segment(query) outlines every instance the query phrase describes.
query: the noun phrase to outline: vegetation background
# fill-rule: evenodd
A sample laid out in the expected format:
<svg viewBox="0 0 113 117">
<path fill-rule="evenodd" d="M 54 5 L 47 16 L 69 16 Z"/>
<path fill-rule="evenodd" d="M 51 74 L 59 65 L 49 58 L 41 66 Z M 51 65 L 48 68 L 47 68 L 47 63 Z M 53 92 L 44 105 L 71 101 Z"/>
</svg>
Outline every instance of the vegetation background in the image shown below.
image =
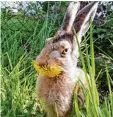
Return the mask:
<svg viewBox="0 0 113 117">
<path fill-rule="evenodd" d="M 2 63 L 1 64 L 1 71 L 2 75 L 1 84 L 2 84 L 1 89 L 1 117 L 41 117 L 46 116 L 39 102 L 36 98 L 35 88 L 36 78 L 36 73 L 32 66 L 32 61 L 34 57 L 38 55 L 43 47 L 44 40 L 49 37 L 53 36 L 62 23 L 63 18 L 64 14 L 69 2 L 57 2 L 52 2 L 20 2 L 10 3 L 10 4 L 5 2 L 1 2 L 3 8 L 1 10 L 1 47 L 2 51 L 1 56 Z M 103 117 L 113 117 L 113 2 L 103 2 L 105 3 L 100 3 L 97 14 L 94 21 L 93 26 L 93 30 L 92 34 L 93 34 L 92 42 L 90 40 L 90 32 L 88 32 L 86 38 L 85 36 L 81 44 L 82 58 L 87 62 L 87 57 L 91 46 L 91 42 L 94 46 L 94 51 L 90 51 L 95 55 L 94 61 L 95 60 L 95 76 L 94 83 L 96 83 L 95 93 L 98 89 L 98 94 L 100 98 L 100 106 L 96 105 L 95 108 L 91 107 L 92 110 L 89 112 L 90 105 L 85 107 L 87 113 L 85 113 L 75 109 L 76 113 L 79 113 L 76 115 L 77 117 L 82 116 L 97 117 L 97 115 Z M 83 63 L 81 59 L 77 65 L 82 67 L 85 63 L 86 67 L 87 72 L 89 63 L 85 62 Z M 99 113 L 99 115 L 94 114 L 93 111 Z M 83 6 L 88 3 L 84 2 Z M 91 102 L 95 101 L 92 98 Z M 99 97 L 93 97 L 96 99 Z M 90 74 L 90 70 L 88 73 Z M 87 44 L 87 49 L 86 47 Z"/>
</svg>

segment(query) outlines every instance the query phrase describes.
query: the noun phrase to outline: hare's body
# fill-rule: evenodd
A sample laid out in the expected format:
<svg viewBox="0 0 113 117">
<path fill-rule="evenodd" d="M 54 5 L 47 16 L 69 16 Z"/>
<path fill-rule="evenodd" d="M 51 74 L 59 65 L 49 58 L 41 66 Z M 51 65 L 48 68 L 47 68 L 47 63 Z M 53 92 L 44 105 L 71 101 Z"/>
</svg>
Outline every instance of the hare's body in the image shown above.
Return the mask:
<svg viewBox="0 0 113 117">
<path fill-rule="evenodd" d="M 63 75 L 59 77 L 54 79 L 46 78 L 40 78 L 37 85 L 38 85 L 38 93 L 39 91 L 38 95 L 40 99 L 41 99 L 43 104 L 42 104 L 47 112 L 49 117 L 56 117 L 55 105 L 56 103 L 56 107 L 59 115 L 62 117 L 65 115 L 67 115 L 70 111 L 71 108 L 70 108 L 72 104 L 72 100 L 73 92 L 75 85 L 66 74 L 63 74 Z"/>
<path fill-rule="evenodd" d="M 43 107 L 48 112 L 49 116 L 50 117 L 54 117 L 56 116 L 55 105 L 56 103 L 56 107 L 58 112 L 61 117 L 63 117 L 67 115 L 71 112 L 72 101 L 73 93 L 76 83 L 72 81 L 69 75 L 70 74 L 63 74 L 61 75 L 56 78 L 52 79 L 48 78 L 43 78 L 45 77 L 41 78 L 39 77 L 37 81 L 37 92 L 38 96 L 42 103 Z M 83 75 L 82 79 L 83 77 L 84 79 L 82 81 L 86 82 L 85 81 L 85 78 L 83 73 L 81 69 L 75 69 L 75 71 L 77 75 L 75 79 L 79 79 L 77 78 L 82 76 L 79 75 Z"/>
<path fill-rule="evenodd" d="M 61 29 L 57 32 L 55 36 L 45 41 L 45 45 L 39 56 L 38 56 L 36 60 L 40 66 L 47 66 L 48 68 L 53 65 L 62 67 L 62 73 L 57 76 L 52 78 L 47 76 L 42 76 L 44 77 L 39 76 L 37 79 L 37 85 L 36 83 L 37 89 L 37 94 L 40 101 L 41 99 L 42 105 L 45 109 L 47 113 L 48 117 L 56 117 L 56 109 L 59 117 L 67 117 L 70 112 L 71 112 L 72 108 L 72 102 L 74 89 L 76 89 L 76 83 L 80 80 L 83 85 L 87 85 L 86 79 L 83 71 L 77 67 L 77 61 L 79 56 L 78 47 L 76 39 L 77 36 L 79 42 L 81 42 L 81 39 L 85 34 L 89 28 L 90 24 L 90 20 L 93 20 L 94 17 L 96 12 L 97 7 L 97 3 L 96 2 L 92 2 L 92 3 L 88 5 L 77 13 L 78 10 L 80 6 L 80 2 L 74 3 L 76 2 L 72 2 L 69 6 L 62 25 Z M 83 97 L 81 89 L 79 90 L 78 91 L 78 102 L 81 103 L 83 99 Z M 75 37 L 73 32 L 73 28 L 75 28 L 76 33 L 76 37 Z"/>
</svg>

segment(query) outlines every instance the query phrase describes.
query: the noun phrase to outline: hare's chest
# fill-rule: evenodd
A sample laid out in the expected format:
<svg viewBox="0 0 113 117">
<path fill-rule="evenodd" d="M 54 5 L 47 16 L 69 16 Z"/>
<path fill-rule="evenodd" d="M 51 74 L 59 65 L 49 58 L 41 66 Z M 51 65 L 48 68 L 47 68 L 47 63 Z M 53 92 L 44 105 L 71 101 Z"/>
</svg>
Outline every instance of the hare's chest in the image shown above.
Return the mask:
<svg viewBox="0 0 113 117">
<path fill-rule="evenodd" d="M 72 101 L 73 92 L 74 88 L 74 83 L 68 79 L 62 78 L 63 79 L 59 79 L 55 81 L 56 80 L 46 79 L 40 79 L 38 82 L 38 94 L 41 99 L 45 102 L 51 105 L 55 104 L 56 103 L 59 108 L 63 108 L 61 109 L 65 111 L 67 107 L 68 108 L 69 108 Z"/>
</svg>

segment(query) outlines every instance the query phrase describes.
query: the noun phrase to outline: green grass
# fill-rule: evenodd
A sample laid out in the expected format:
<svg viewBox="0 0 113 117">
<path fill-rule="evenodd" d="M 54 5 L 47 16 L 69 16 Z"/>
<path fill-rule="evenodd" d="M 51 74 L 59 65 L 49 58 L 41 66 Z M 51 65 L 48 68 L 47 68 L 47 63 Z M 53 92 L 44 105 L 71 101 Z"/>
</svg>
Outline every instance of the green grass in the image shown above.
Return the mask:
<svg viewBox="0 0 113 117">
<path fill-rule="evenodd" d="M 45 114 L 38 101 L 36 97 L 35 87 L 36 81 L 36 73 L 35 73 L 31 63 L 33 59 L 34 56 L 38 55 L 43 45 L 44 40 L 48 38 L 56 30 L 55 25 L 57 18 L 53 20 L 52 21 L 48 20 L 48 15 L 47 13 L 47 17 L 44 22 L 37 21 L 37 23 L 35 24 L 33 32 L 24 32 L 21 30 L 16 31 L 8 30 L 8 26 L 5 30 L 2 30 L 2 58 L 1 71 L 2 75 L 1 82 L 2 86 L 1 87 L 1 116 L 4 117 L 43 117 Z M 87 77 L 88 85 L 89 89 L 85 92 L 85 97 L 86 101 L 85 102 L 84 107 L 79 107 L 76 101 L 76 92 L 75 94 L 73 102 L 73 111 L 72 116 L 75 117 L 113 117 L 113 93 L 111 87 L 111 83 L 112 81 L 110 76 L 108 67 L 109 67 L 106 62 L 105 66 L 106 78 L 108 84 L 109 94 L 107 98 L 106 96 L 104 102 L 100 105 L 99 99 L 99 95 L 98 90 L 96 84 L 96 79 L 100 76 L 100 72 L 97 73 L 99 74 L 95 74 L 96 69 L 95 64 L 94 47 L 93 42 L 92 31 L 92 27 L 91 27 L 89 35 L 89 37 L 85 39 L 84 44 L 86 45 L 84 51 L 81 50 L 79 44 L 80 57 L 84 72 L 85 72 L 86 76 L 87 76 L 87 72 L 91 78 L 90 77 L 90 81 Z M 86 44 L 89 39 L 90 41 L 90 45 Z M 11 23 L 10 20 L 7 24 L 12 25 Z M 84 54 L 85 52 L 86 56 L 84 58 Z M 90 48 L 90 53 L 89 51 Z"/>
<path fill-rule="evenodd" d="M 80 108 L 79 106 L 76 102 L 76 100 L 72 101 L 74 102 L 75 113 L 76 117 L 112 117 L 113 115 L 113 93 L 111 87 L 111 82 L 109 81 L 112 81 L 109 73 L 107 64 L 105 62 L 106 69 L 105 67 L 107 83 L 108 83 L 109 94 L 107 98 L 105 97 L 104 103 L 100 104 L 99 99 L 99 95 L 98 90 L 96 84 L 96 80 L 100 73 L 100 71 L 96 76 L 95 74 L 96 66 L 95 68 L 95 64 L 94 47 L 92 33 L 92 25 L 91 25 L 89 37 L 90 37 L 90 44 L 88 47 L 87 40 L 85 43 L 86 47 L 85 45 L 85 51 L 87 52 L 85 52 L 87 55 L 85 59 L 83 56 L 83 51 L 81 49 L 80 45 L 77 40 L 77 42 L 79 47 L 80 57 L 82 63 L 83 69 L 85 73 L 86 78 L 87 78 L 88 86 L 87 92 L 84 93 L 85 96 L 85 100 L 84 107 Z M 89 79 L 87 76 L 87 74 L 88 72 L 90 77 Z M 90 51 L 90 53 L 88 53 L 88 48 Z M 75 96 L 76 98 L 76 94 L 75 92 Z M 85 108 L 85 112 L 84 114 L 84 110 Z M 88 39 L 84 39 L 86 40 Z M 86 63 L 85 61 L 86 59 Z M 84 87 L 83 88 L 84 90 Z"/>
<path fill-rule="evenodd" d="M 44 40 L 48 38 L 55 30 L 54 26 L 56 22 L 56 18 L 53 20 L 49 22 L 48 19 L 48 15 L 47 13 L 47 17 L 43 22 L 41 21 L 35 21 L 35 25 L 32 27 L 34 28 L 32 32 L 28 32 L 18 27 L 19 22 L 20 23 L 19 18 L 17 21 L 17 17 L 10 18 L 12 19 L 8 19 L 6 25 L 1 28 L 3 28 L 1 33 L 2 41 L 1 39 L 2 51 L 2 57 L 1 72 L 2 76 L 1 81 L 2 86 L 1 87 L 1 102 L 2 100 L 1 107 L 1 116 L 6 117 L 32 117 L 30 116 L 37 117 L 43 117 L 44 113 L 36 97 L 35 87 L 37 75 L 33 68 L 31 63 L 32 63 L 33 58 L 38 55 L 40 51 L 43 46 Z M 15 21 L 17 22 L 16 26 L 11 28 L 13 29 L 12 31 L 8 25 L 13 26 Z M 28 22 L 24 22 L 26 26 Z M 18 30 L 17 27 L 20 29 L 22 30 Z M 2 20 L 2 22 L 7 19 Z M 30 20 L 29 22 L 31 22 L 31 18 Z"/>
</svg>

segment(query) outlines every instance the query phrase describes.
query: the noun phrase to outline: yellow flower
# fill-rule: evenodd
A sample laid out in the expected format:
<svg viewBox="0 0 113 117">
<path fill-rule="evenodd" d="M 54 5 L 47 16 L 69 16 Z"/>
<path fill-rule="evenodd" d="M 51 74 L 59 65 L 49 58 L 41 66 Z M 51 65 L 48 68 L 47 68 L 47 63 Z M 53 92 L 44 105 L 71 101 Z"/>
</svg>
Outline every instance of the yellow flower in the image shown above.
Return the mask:
<svg viewBox="0 0 113 117">
<path fill-rule="evenodd" d="M 52 78 L 58 76 L 62 71 L 61 67 L 59 66 L 57 66 L 53 65 L 55 66 L 50 66 L 49 68 L 45 66 L 43 67 L 39 66 L 39 64 L 35 61 L 33 61 L 33 65 L 35 69 L 39 74 L 41 76 L 46 76 Z"/>
</svg>

